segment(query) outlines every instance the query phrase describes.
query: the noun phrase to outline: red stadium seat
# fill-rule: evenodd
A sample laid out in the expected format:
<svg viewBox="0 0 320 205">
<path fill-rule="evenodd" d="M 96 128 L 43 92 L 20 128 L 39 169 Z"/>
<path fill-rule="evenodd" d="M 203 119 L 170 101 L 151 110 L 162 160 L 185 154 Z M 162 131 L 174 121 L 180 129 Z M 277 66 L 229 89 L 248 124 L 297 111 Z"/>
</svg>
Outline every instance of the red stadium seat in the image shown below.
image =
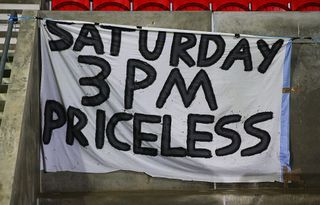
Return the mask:
<svg viewBox="0 0 320 205">
<path fill-rule="evenodd" d="M 248 11 L 250 10 L 249 5 L 249 3 L 252 1 L 250 0 L 210 0 L 212 7 L 214 11 Z"/>
<path fill-rule="evenodd" d="M 255 11 L 289 11 L 290 9 L 288 5 L 290 1 L 291 0 L 256 0 L 252 0 L 252 10 Z"/>
<path fill-rule="evenodd" d="M 93 10 L 102 11 L 129 11 L 130 9 L 130 0 L 93 0 Z"/>
<path fill-rule="evenodd" d="M 297 11 L 320 11 L 320 0 L 292 0 L 292 10 Z"/>
<path fill-rule="evenodd" d="M 173 4 L 173 10 L 176 11 L 197 11 L 206 10 L 210 10 L 209 4 L 209 0 L 172 0 Z"/>
<path fill-rule="evenodd" d="M 52 0 L 52 10 L 80 10 L 84 11 L 86 10 L 90 10 L 90 4 L 89 0 Z"/>
<path fill-rule="evenodd" d="M 138 11 L 169 11 L 170 9 L 170 0 L 133 0 L 133 10 Z"/>
</svg>

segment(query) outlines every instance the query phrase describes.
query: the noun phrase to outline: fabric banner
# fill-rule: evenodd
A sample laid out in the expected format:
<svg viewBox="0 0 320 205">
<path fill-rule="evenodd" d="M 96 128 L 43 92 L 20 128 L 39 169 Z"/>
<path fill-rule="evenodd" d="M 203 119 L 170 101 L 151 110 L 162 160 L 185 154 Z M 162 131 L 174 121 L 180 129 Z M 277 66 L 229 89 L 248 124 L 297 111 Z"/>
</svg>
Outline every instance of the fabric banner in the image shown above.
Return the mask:
<svg viewBox="0 0 320 205">
<path fill-rule="evenodd" d="M 288 134 L 289 99 L 282 94 L 283 85 L 288 83 L 290 68 L 291 40 L 287 38 L 279 38 L 194 31 L 151 28 L 69 21 L 41 20 L 41 47 L 42 69 L 41 92 L 43 160 L 42 168 L 48 172 L 65 171 L 93 173 L 104 173 L 120 170 L 143 172 L 151 176 L 188 180 L 215 182 L 252 182 L 281 181 L 282 168 L 289 165 L 289 142 Z"/>
</svg>

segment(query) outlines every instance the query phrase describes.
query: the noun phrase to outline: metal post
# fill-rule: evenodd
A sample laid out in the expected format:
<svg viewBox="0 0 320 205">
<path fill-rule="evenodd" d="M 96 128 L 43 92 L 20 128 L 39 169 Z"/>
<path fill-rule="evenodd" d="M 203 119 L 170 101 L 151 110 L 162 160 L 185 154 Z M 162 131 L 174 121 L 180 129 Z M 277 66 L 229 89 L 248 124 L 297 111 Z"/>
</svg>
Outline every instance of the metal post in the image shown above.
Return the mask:
<svg viewBox="0 0 320 205">
<path fill-rule="evenodd" d="M 89 0 L 90 2 L 90 12 L 94 11 L 93 10 L 93 0 Z"/>
<path fill-rule="evenodd" d="M 49 0 L 49 9 L 51 12 L 52 8 L 52 2 L 53 1 Z"/>
<path fill-rule="evenodd" d="M 17 17 L 17 13 L 16 11 L 12 11 L 10 17 L 8 21 L 8 26 L 5 38 L 5 40 L 4 44 L 3 51 L 0 63 L 0 85 L 2 82 L 2 80 L 4 72 L 6 62 L 9 48 L 11 36 L 12 36 L 12 31 L 14 23 L 18 20 Z"/>
<path fill-rule="evenodd" d="M 130 1 L 130 11 L 133 11 L 133 1 Z"/>
</svg>

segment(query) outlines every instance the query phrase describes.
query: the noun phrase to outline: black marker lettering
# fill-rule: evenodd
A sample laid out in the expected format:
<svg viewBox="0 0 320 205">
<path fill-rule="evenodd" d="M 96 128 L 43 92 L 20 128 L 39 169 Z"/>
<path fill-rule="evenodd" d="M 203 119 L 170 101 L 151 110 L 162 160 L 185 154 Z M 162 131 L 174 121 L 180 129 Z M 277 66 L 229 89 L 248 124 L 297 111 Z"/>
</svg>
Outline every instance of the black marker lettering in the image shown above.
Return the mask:
<svg viewBox="0 0 320 205">
<path fill-rule="evenodd" d="M 207 124 L 215 122 L 214 121 L 214 116 L 209 115 L 205 115 L 189 114 L 188 117 L 188 124 L 187 145 L 187 150 L 188 156 L 193 157 L 199 157 L 208 158 L 212 157 L 211 151 L 206 149 L 200 148 L 196 148 L 195 145 L 197 141 L 206 142 L 211 142 L 213 138 L 212 133 L 207 132 L 199 131 L 196 130 L 196 124 L 199 123 Z"/>
<path fill-rule="evenodd" d="M 112 26 L 107 26 L 101 25 L 100 27 L 104 29 L 108 29 L 112 30 L 112 34 L 111 32 L 112 37 L 111 40 L 110 55 L 114 56 L 118 56 L 120 51 L 121 45 L 121 40 L 122 32 L 133 32 L 136 30 L 134 29 L 124 28 Z"/>
<path fill-rule="evenodd" d="M 53 130 L 61 127 L 65 124 L 66 120 L 66 112 L 64 107 L 63 106 L 63 105 L 56 101 L 52 100 L 47 100 L 45 105 L 44 118 L 44 124 L 43 139 L 43 143 L 45 144 L 49 144 L 51 140 L 52 132 Z M 55 120 L 54 117 L 54 113 L 55 113 L 57 117 Z"/>
<path fill-rule="evenodd" d="M 276 55 L 280 49 L 283 44 L 284 40 L 280 39 L 272 45 L 271 49 L 269 49 L 269 47 L 267 43 L 263 40 L 261 39 L 257 41 L 258 50 L 259 49 L 264 58 L 264 59 L 258 67 L 258 71 L 261 73 L 265 73 L 269 67 L 273 60 Z"/>
<path fill-rule="evenodd" d="M 101 110 L 97 110 L 96 113 L 96 127 L 95 140 L 95 144 L 97 149 L 102 149 L 104 145 L 105 137 L 104 133 L 105 131 L 106 118 L 105 111 Z"/>
<path fill-rule="evenodd" d="M 201 37 L 199 49 L 198 53 L 198 57 L 197 66 L 200 67 L 208 67 L 216 63 L 222 56 L 225 50 L 225 42 L 223 38 L 219 35 L 208 35 L 202 34 Z M 213 41 L 216 45 L 217 46 L 215 52 L 209 57 L 207 57 L 208 49 L 210 40 L 211 41 Z"/>
<path fill-rule="evenodd" d="M 181 157 L 185 157 L 186 155 L 186 149 L 179 147 L 172 148 L 171 145 L 171 122 L 172 120 L 170 115 L 164 115 L 163 118 L 163 127 L 162 131 L 161 148 L 161 154 L 162 156 Z"/>
<path fill-rule="evenodd" d="M 184 79 L 181 74 L 178 68 L 174 68 L 170 73 L 169 76 L 164 85 L 157 100 L 156 105 L 158 108 L 162 108 L 166 102 L 167 98 L 169 97 L 174 86 L 175 85 L 176 85 L 181 96 L 185 107 L 188 108 L 196 97 L 196 94 L 200 87 L 202 87 L 205 95 L 206 100 L 211 110 L 215 110 L 217 109 L 217 105 L 211 82 L 207 74 L 204 70 L 200 70 L 195 77 L 187 90 L 186 85 Z"/>
<path fill-rule="evenodd" d="M 73 145 L 74 141 L 74 138 L 76 138 L 80 145 L 84 147 L 89 145 L 88 141 L 85 136 L 82 132 L 81 130 L 85 127 L 88 121 L 87 117 L 80 109 L 70 106 L 67 111 L 68 120 L 67 121 L 67 130 L 66 143 L 69 145 Z M 75 116 L 76 117 L 78 121 L 75 125 L 74 123 L 74 120 Z"/>
<path fill-rule="evenodd" d="M 73 36 L 67 31 L 57 26 L 57 24 L 65 24 L 69 25 L 74 23 L 64 22 L 60 22 L 56 21 L 46 20 L 46 24 L 49 31 L 50 32 L 55 35 L 61 38 L 62 39 L 56 40 L 49 40 L 49 46 L 51 51 L 60 51 L 68 49 L 72 46 L 73 42 Z"/>
<path fill-rule="evenodd" d="M 150 133 L 145 133 L 141 132 L 141 127 L 142 123 L 160 123 L 161 121 L 161 117 L 159 116 L 153 115 L 137 114 L 138 113 L 134 114 L 133 129 L 133 135 L 134 140 L 133 144 L 133 150 L 135 154 L 139 154 L 152 156 L 156 156 L 157 154 L 157 149 L 148 147 L 142 147 L 142 141 L 146 141 L 155 142 L 157 139 L 157 135 Z"/>
<path fill-rule="evenodd" d="M 90 24 L 83 24 L 78 37 L 73 48 L 74 51 L 80 51 L 82 50 L 84 46 L 93 46 L 97 54 L 104 54 L 104 48 L 99 32 L 95 26 L 96 25 Z"/>
<path fill-rule="evenodd" d="M 271 138 L 268 132 L 264 130 L 255 127 L 252 125 L 269 120 L 273 118 L 273 113 L 271 112 L 261 112 L 263 113 L 258 113 L 252 116 L 245 121 L 244 128 L 247 133 L 261 140 L 259 143 L 254 146 L 245 149 L 241 151 L 241 156 L 251 156 L 257 154 L 258 154 L 264 151 L 268 148 Z"/>
<path fill-rule="evenodd" d="M 98 66 L 101 70 L 101 72 L 97 75 L 93 77 L 84 77 L 79 79 L 79 81 L 80 85 L 85 86 L 93 86 L 98 88 L 99 89 L 99 93 L 97 95 L 93 96 L 86 96 L 82 97 L 81 104 L 85 106 L 96 106 L 101 104 L 106 101 L 109 97 L 110 92 L 110 88 L 105 80 L 109 75 L 111 71 L 111 68 L 108 62 L 104 59 L 100 57 L 94 56 L 86 56 L 80 55 L 78 58 L 78 62 L 90 65 L 94 65 Z"/>
<path fill-rule="evenodd" d="M 120 141 L 116 138 L 115 133 L 115 128 L 118 123 L 122 121 L 127 121 L 131 120 L 133 116 L 131 114 L 125 113 L 115 113 L 111 118 L 108 123 L 106 133 L 110 144 L 115 148 L 119 150 L 125 151 L 129 151 L 130 149 L 130 145 L 126 143 Z"/>
<path fill-rule="evenodd" d="M 139 40 L 139 50 L 141 54 L 145 59 L 154 61 L 155 60 L 159 58 L 161 54 L 162 53 L 166 38 L 166 32 L 163 32 L 159 31 L 158 33 L 158 37 L 156 41 L 155 47 L 152 52 L 148 50 L 148 31 L 144 30 L 142 30 L 140 31 Z"/>
<path fill-rule="evenodd" d="M 238 43 L 229 53 L 222 66 L 220 67 L 224 70 L 227 70 L 233 65 L 236 60 L 243 60 L 244 64 L 245 71 L 252 71 L 252 62 L 249 43 L 246 38 L 242 39 L 238 42 Z"/>
<path fill-rule="evenodd" d="M 236 152 L 237 152 L 240 147 L 241 143 L 241 138 L 238 132 L 228 128 L 223 127 L 231 123 L 240 122 L 241 118 L 241 116 L 239 115 L 227 115 L 229 116 L 225 116 L 219 119 L 215 126 L 215 133 L 219 135 L 229 139 L 232 141 L 231 144 L 228 145 L 224 147 L 217 149 L 215 152 L 217 156 L 224 156 L 232 154 Z"/>
<path fill-rule="evenodd" d="M 196 37 L 194 34 L 186 33 L 174 33 L 174 35 L 171 50 L 170 62 L 170 66 L 175 66 L 176 68 L 179 64 L 179 59 L 183 60 L 189 67 L 191 67 L 195 65 L 195 61 L 192 58 L 188 53 L 187 50 L 195 46 L 196 44 Z M 186 38 L 187 40 L 183 42 L 182 41 L 183 38 Z"/>
<path fill-rule="evenodd" d="M 131 109 L 132 107 L 134 96 L 134 91 L 136 90 L 145 88 L 152 84 L 155 81 L 157 73 L 153 67 L 147 63 L 137 59 L 129 59 L 127 63 L 127 74 L 125 92 L 125 109 Z M 146 73 L 146 78 L 138 82 L 135 79 L 135 69 L 139 69 Z"/>
</svg>

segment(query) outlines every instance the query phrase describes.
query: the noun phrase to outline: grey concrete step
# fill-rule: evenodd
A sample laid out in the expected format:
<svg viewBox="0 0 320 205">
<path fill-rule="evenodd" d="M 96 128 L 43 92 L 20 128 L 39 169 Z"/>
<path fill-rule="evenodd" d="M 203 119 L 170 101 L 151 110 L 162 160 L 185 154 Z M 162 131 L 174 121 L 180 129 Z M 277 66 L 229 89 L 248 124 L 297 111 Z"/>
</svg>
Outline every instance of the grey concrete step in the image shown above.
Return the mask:
<svg viewBox="0 0 320 205">
<path fill-rule="evenodd" d="M 3 75 L 3 78 L 10 78 L 11 76 L 11 67 L 12 63 L 10 62 L 8 63 L 6 63 L 5 68 Z M 10 65 L 7 65 L 8 64 Z"/>
<path fill-rule="evenodd" d="M 15 50 L 8 50 L 8 55 L 6 56 L 10 57 L 14 56 L 14 54 Z M 0 49 L 0 57 L 1 57 L 3 50 Z M 9 61 L 10 61 L 10 60 L 9 59 Z M 12 60 L 11 61 L 12 63 Z"/>
<path fill-rule="evenodd" d="M 4 85 L 6 85 L 10 83 L 11 71 L 12 66 L 12 62 L 7 62 L 5 65 L 5 69 L 3 74 L 2 83 Z M 0 87 L 0 94 L 5 92 L 4 91 L 4 89 L 3 91 Z M 5 91 L 6 93 L 6 90 Z"/>
<path fill-rule="evenodd" d="M 16 44 L 14 44 L 10 43 L 9 48 L 9 50 L 15 50 L 16 46 Z M 0 50 L 3 50 L 4 46 L 3 44 L 0 44 Z"/>
<path fill-rule="evenodd" d="M 259 183 L 219 183 L 197 182 L 169 179 L 154 177 L 149 176 L 143 173 L 127 171 L 118 171 L 110 173 L 100 174 L 83 173 L 61 172 L 46 172 L 41 171 L 41 193 L 56 193 L 77 192 L 81 192 L 85 193 L 90 192 L 103 192 L 118 191 L 122 190 L 131 191 L 169 190 L 174 191 L 200 191 L 205 192 L 213 190 L 217 191 L 234 190 L 232 191 L 243 190 L 251 190 L 253 194 L 260 193 L 269 193 L 276 194 L 280 192 L 284 189 L 284 184 L 279 182 Z M 288 184 L 287 185 L 289 190 L 297 190 L 304 189 L 304 184 L 293 182 Z M 314 190 L 320 190 L 319 185 L 305 184 Z M 313 174 L 312 179 L 316 182 L 320 183 L 320 176 L 317 180 Z M 256 192 L 260 190 L 264 190 L 264 192 Z M 67 181 L 70 183 L 65 183 Z"/>
<path fill-rule="evenodd" d="M 8 25 L 8 21 L 11 11 L 9 10 L 5 10 L 6 8 L 11 9 L 9 8 L 13 8 L 13 5 L 0 3 L 0 54 L 2 54 L 3 46 L 5 39 L 5 38 L 7 31 Z M 20 27 L 19 23 L 15 23 L 12 32 L 13 30 L 10 42 L 11 45 L 9 47 L 10 50 L 14 50 L 17 39 L 19 28 Z M 22 10 L 20 11 L 18 11 L 18 17 L 21 17 L 21 14 Z"/>
<path fill-rule="evenodd" d="M 11 78 L 10 80 L 11 74 L 11 70 L 5 69 L 1 84 L 0 85 L 0 126 L 2 121 L 4 109 L 6 103 L 7 97 L 8 86 L 11 82 Z"/>
<path fill-rule="evenodd" d="M 14 54 L 14 49 L 13 52 L 9 52 L 7 58 L 7 63 L 10 62 L 14 61 L 13 60 Z M 0 50 L 0 59 L 2 55 L 2 50 Z"/>
<path fill-rule="evenodd" d="M 4 22 L 0 22 L 0 32 L 7 32 L 8 21 L 6 20 L 2 21 Z M 13 33 L 16 32 L 18 32 L 20 27 L 20 24 L 18 23 L 14 25 L 13 29 Z"/>
<path fill-rule="evenodd" d="M 40 1 L 35 2 L 31 3 L 25 3 L 26 1 L 24 0 L 24 2 L 18 2 L 14 0 L 7 0 L 6 2 L 0 1 L 0 9 L 3 10 L 21 10 L 39 10 L 40 8 Z"/>
<path fill-rule="evenodd" d="M 5 104 L 5 99 L 0 99 L 0 125 L 3 117 L 3 113 Z"/>
<path fill-rule="evenodd" d="M 1 3 L 0 5 L 0 25 L 7 25 L 10 15 L 12 11 L 5 10 L 1 10 Z M 17 11 L 17 12 L 19 19 L 22 15 L 21 14 L 22 11 Z"/>
<path fill-rule="evenodd" d="M 11 38 L 10 40 L 10 44 L 16 44 L 17 40 L 17 38 Z M 0 44 L 4 44 L 5 40 L 5 38 L 0 38 Z"/>
<path fill-rule="evenodd" d="M 8 56 L 7 62 L 5 68 L 4 73 L 0 87 L 0 124 L 1 124 L 3 112 L 7 95 L 8 85 L 10 82 L 11 68 L 16 46 L 17 38 L 20 26 L 20 25 L 21 24 L 18 23 L 14 24 L 14 25 L 9 47 Z M 29 5 L 6 3 L 0 3 L 0 59 L 3 52 L 5 37 L 7 32 L 8 22 L 9 17 L 12 10 L 13 10 L 17 11 L 18 15 L 18 17 L 21 17 L 22 9 L 34 9 L 36 10 L 40 7 L 37 5 Z"/>
<path fill-rule="evenodd" d="M 12 34 L 10 41 L 9 49 L 7 59 L 7 63 L 6 63 L 4 72 L 2 80 L 0 87 L 0 125 L 3 117 L 3 113 L 6 101 L 8 86 L 9 85 L 11 81 L 10 76 L 11 78 L 11 71 L 12 63 L 15 51 L 17 40 L 17 38 L 20 26 L 19 23 L 15 23 L 13 27 Z M 0 4 L 0 59 L 3 53 L 4 44 L 8 26 L 8 19 L 11 13 L 10 9 L 16 9 L 14 8 L 9 8 L 15 5 L 7 4 Z M 21 17 L 22 10 L 17 10 L 18 16 L 19 17 Z"/>
<path fill-rule="evenodd" d="M 11 12 L 13 11 L 3 10 L 0 8 L 0 20 L 8 20 Z M 18 17 L 21 17 L 21 12 L 18 12 L 17 10 Z M 1 3 L 0 5 L 1 7 Z"/>
<path fill-rule="evenodd" d="M 3 112 L 5 103 L 4 101 L 0 101 L 0 112 Z"/>
<path fill-rule="evenodd" d="M 8 31 L 0 31 L 0 38 L 4 38 L 6 36 L 6 32 Z M 12 32 L 12 38 L 17 38 L 18 34 L 18 32 Z"/>
<path fill-rule="evenodd" d="M 161 191 L 157 192 L 120 192 L 98 193 L 57 193 L 46 195 L 41 195 L 39 198 L 39 205 L 106 205 L 110 204 L 115 205 L 169 205 L 177 205 L 320 205 L 320 195 L 316 194 L 278 194 L 274 195 L 262 194 L 239 194 L 235 193 L 223 194 L 211 192 L 212 193 L 188 192 L 172 192 Z"/>
</svg>

